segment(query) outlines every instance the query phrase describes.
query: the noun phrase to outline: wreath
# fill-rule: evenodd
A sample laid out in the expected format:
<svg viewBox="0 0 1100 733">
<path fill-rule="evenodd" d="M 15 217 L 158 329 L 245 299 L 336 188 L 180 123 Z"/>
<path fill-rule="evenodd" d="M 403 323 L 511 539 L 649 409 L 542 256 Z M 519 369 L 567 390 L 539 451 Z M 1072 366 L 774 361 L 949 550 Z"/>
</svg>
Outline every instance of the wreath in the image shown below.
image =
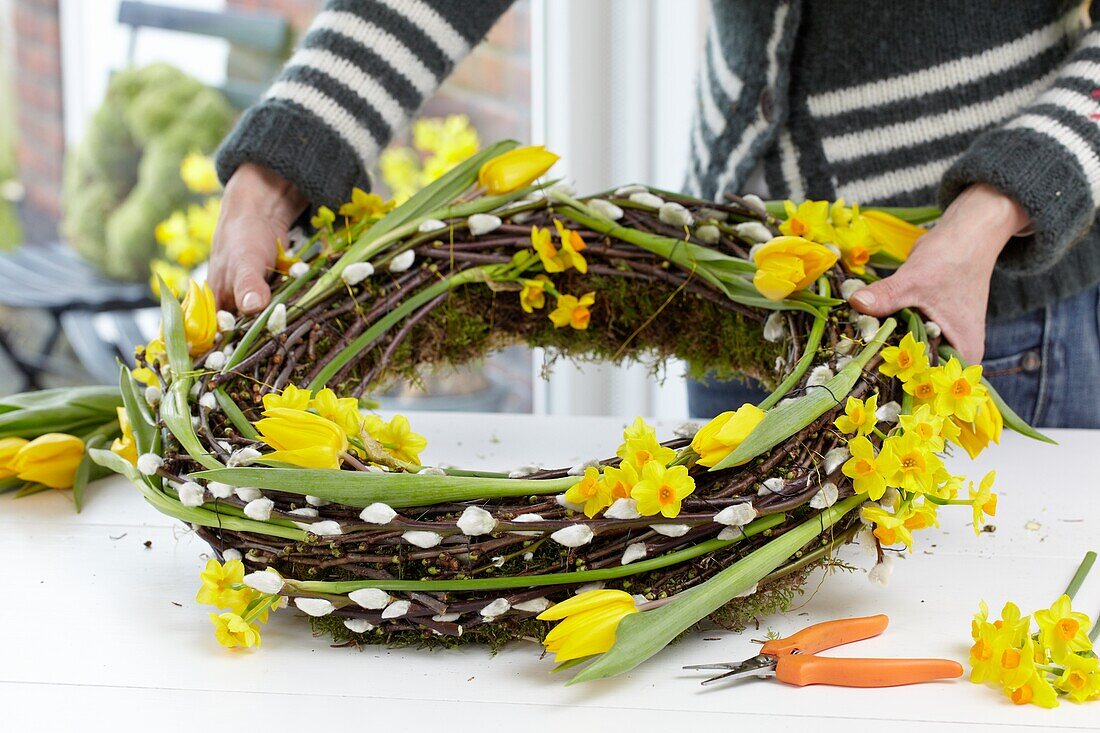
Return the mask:
<svg viewBox="0 0 1100 733">
<path fill-rule="evenodd" d="M 296 252 L 280 252 L 271 304 L 258 316 L 243 318 L 217 311 L 209 288 L 192 283 L 182 302 L 162 287 L 162 336 L 138 352 L 139 368 L 121 375 L 122 431 L 111 448 L 89 446 L 88 458 L 128 477 L 155 508 L 190 525 L 213 549 L 197 600 L 217 608 L 209 617 L 225 646 L 257 646 L 267 614 L 291 603 L 339 643 L 444 644 L 540 639 L 563 666 L 590 662 L 575 679 L 606 677 L 630 669 L 706 618 L 736 629 L 761 613 L 785 607 L 810 571 L 858 534 L 879 549 L 911 545 L 913 531 L 934 526 L 941 505 L 971 506 L 977 528 L 996 509 L 991 474 L 976 485 L 946 471 L 941 457 L 955 446 L 975 455 L 1007 426 L 1041 439 L 1005 406 L 975 366 L 966 366 L 918 312 L 905 311 L 882 321 L 850 311 L 845 298 L 907 255 L 934 210 L 861 210 L 842 201 L 768 204 L 747 195 L 715 203 L 634 184 L 584 198 L 544 175 L 557 156 L 504 141 L 477 154 L 396 209 L 360 190 L 337 213 L 322 207 L 312 219 L 317 233 Z M 748 374 L 772 389 L 763 403 L 732 406 L 704 426 L 662 440 L 641 417 L 626 429 L 616 455 L 570 467 L 479 471 L 428 463 L 427 441 L 405 417 L 365 414 L 370 396 L 430 365 L 457 364 L 518 341 L 566 356 L 645 360 L 684 359 L 696 373 Z"/>
</svg>

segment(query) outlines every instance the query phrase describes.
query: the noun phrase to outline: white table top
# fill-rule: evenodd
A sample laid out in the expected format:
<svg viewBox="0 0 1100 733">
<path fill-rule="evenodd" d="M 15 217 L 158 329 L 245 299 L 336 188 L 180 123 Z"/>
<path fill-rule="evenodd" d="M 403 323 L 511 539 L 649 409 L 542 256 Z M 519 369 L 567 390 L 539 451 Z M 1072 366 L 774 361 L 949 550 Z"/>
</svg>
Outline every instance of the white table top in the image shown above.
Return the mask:
<svg viewBox="0 0 1100 733">
<path fill-rule="evenodd" d="M 261 650 L 232 653 L 216 644 L 206 611 L 193 601 L 207 547 L 179 524 L 157 513 L 122 479 L 110 479 L 90 488 L 84 513 L 75 515 L 66 496 L 51 492 L 16 501 L 0 496 L 0 557 L 5 558 L 0 608 L 0 708 L 4 730 L 232 730 L 233 723 L 302 731 L 366 725 L 411 730 L 502 730 L 564 730 L 588 731 L 607 724 L 616 730 L 683 729 L 684 723 L 723 727 L 762 725 L 772 730 L 855 730 L 926 730 L 930 723 L 958 729 L 1100 729 L 1100 703 L 1081 706 L 1065 702 L 1056 711 L 1015 707 L 994 689 L 959 681 L 889 689 L 796 688 L 764 679 L 726 688 L 700 689 L 697 676 L 680 670 L 684 664 L 742 659 L 755 653 L 752 640 L 771 630 L 784 635 L 819 620 L 886 612 L 893 622 L 885 635 L 830 652 L 839 656 L 944 656 L 966 662 L 971 617 L 983 597 L 995 612 L 1010 598 L 1027 611 L 1044 606 L 1060 594 L 1086 549 L 1100 549 L 1100 517 L 1095 457 L 1100 451 L 1100 431 L 1050 431 L 1061 446 L 1041 445 L 1010 434 L 973 464 L 964 458 L 953 466 L 977 481 L 990 467 L 998 468 L 1000 500 L 995 532 L 974 537 L 967 506 L 941 512 L 943 527 L 920 533 L 914 553 L 898 562 L 887 589 L 868 582 L 865 571 L 812 577 L 808 593 L 785 615 L 764 619 L 759 632 L 695 634 L 620 678 L 566 688 L 538 647 L 517 641 L 495 657 L 482 648 L 443 651 L 334 648 L 310 635 L 306 621 L 294 610 L 279 612 L 264 629 Z M 621 419 L 414 413 L 413 426 L 430 437 L 426 460 L 498 469 L 541 460 L 547 465 L 565 465 L 614 452 Z M 1077 597 L 1079 607 L 1094 619 L 1100 611 L 1100 568 Z"/>
</svg>

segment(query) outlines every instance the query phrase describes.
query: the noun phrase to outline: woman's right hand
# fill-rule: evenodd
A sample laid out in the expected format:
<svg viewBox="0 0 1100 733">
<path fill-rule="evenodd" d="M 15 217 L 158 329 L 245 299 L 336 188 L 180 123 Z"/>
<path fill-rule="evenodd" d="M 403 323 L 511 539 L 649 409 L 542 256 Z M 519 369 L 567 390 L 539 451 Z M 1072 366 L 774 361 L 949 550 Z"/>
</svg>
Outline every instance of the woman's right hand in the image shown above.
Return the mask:
<svg viewBox="0 0 1100 733">
<path fill-rule="evenodd" d="M 275 266 L 278 242 L 288 247 L 288 229 L 309 204 L 295 186 L 273 171 L 252 163 L 245 163 L 238 167 L 225 186 L 219 217 L 212 244 L 208 280 L 215 294 L 219 307 L 245 314 L 254 314 L 267 306 L 271 297 L 267 276 Z"/>
</svg>

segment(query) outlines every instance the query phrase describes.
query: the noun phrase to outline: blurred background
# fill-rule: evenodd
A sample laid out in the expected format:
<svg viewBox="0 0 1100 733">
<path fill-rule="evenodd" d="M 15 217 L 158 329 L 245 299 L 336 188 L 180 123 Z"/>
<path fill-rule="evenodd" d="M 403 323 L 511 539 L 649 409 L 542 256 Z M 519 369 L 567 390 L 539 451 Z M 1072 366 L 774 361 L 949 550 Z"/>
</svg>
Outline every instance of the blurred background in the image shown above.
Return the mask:
<svg viewBox="0 0 1100 733">
<path fill-rule="evenodd" d="M 204 174 L 204 162 L 241 110 L 260 95 L 324 1 L 320 0 L 0 0 L 0 395 L 33 387 L 113 381 L 115 357 L 127 357 L 156 330 L 158 318 L 151 305 L 150 272 L 161 274 L 171 283 L 203 269 L 220 193 Z M 637 180 L 676 190 L 682 181 L 694 101 L 695 64 L 707 24 L 703 0 L 519 0 L 422 110 L 420 119 L 382 158 L 374 180 L 400 199 L 478 148 L 503 137 L 545 144 L 563 157 L 556 170 L 584 193 Z M 553 360 L 538 350 L 516 347 L 475 364 L 434 374 L 384 396 L 383 402 L 404 409 L 478 410 L 568 414 L 687 416 L 683 366 L 579 364 Z"/>
</svg>

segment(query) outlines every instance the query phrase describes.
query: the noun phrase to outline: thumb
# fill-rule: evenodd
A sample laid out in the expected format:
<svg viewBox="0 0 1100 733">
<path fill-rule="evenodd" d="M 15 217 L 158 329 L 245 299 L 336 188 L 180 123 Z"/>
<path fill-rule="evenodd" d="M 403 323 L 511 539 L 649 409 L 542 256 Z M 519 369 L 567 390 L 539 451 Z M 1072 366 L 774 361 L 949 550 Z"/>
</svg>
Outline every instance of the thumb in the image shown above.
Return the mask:
<svg viewBox="0 0 1100 733">
<path fill-rule="evenodd" d="M 849 302 L 859 312 L 877 317 L 884 317 L 892 314 L 903 308 L 918 305 L 918 299 L 916 285 L 903 268 L 890 276 L 859 289 L 850 297 Z"/>
</svg>

